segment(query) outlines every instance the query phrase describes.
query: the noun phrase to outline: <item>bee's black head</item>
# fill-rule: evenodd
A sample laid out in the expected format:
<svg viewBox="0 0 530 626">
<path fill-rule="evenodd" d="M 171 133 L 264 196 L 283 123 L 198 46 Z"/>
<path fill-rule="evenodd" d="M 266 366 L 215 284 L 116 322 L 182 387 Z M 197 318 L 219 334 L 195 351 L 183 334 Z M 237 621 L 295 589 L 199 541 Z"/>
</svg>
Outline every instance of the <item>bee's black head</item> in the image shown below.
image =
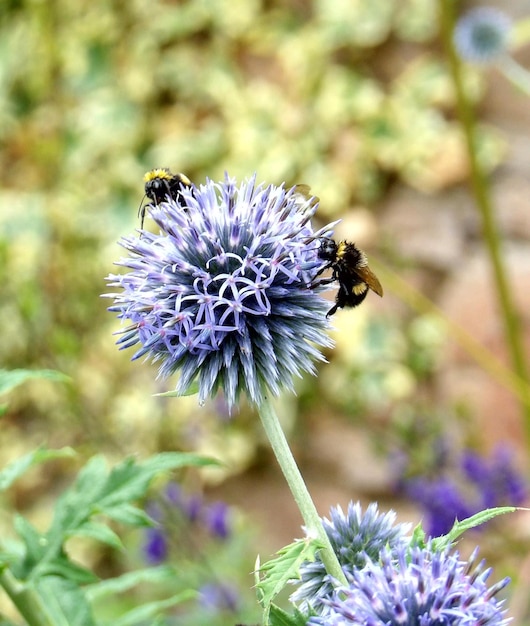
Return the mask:
<svg viewBox="0 0 530 626">
<path fill-rule="evenodd" d="M 169 186 L 167 180 L 162 178 L 155 178 L 150 180 L 145 183 L 145 192 L 148 198 L 154 202 L 158 204 L 164 200 L 169 191 Z"/>
<path fill-rule="evenodd" d="M 324 237 L 320 239 L 320 247 L 318 253 L 318 257 L 324 260 L 329 261 L 335 261 L 337 254 L 337 245 L 335 241 L 330 238 Z"/>
</svg>

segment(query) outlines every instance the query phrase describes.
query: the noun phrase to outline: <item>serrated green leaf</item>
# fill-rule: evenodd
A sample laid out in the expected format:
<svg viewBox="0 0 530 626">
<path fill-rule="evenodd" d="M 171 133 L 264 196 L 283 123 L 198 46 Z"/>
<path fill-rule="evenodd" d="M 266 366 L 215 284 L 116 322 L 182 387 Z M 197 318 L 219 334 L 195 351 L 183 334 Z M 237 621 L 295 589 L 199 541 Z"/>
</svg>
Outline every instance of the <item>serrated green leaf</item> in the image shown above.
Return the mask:
<svg viewBox="0 0 530 626">
<path fill-rule="evenodd" d="M 21 476 L 32 466 L 50 460 L 67 457 L 73 457 L 76 453 L 71 447 L 66 447 L 58 450 L 51 450 L 44 448 L 39 448 L 25 455 L 6 466 L 0 473 L 0 491 L 6 490 Z"/>
<path fill-rule="evenodd" d="M 15 530 L 24 543 L 25 551 L 25 556 L 23 560 L 20 564 L 17 573 L 17 577 L 21 579 L 26 579 L 29 575 L 35 563 L 40 561 L 47 548 L 47 542 L 44 536 L 37 531 L 26 518 L 16 513 L 14 520 L 14 526 Z"/>
<path fill-rule="evenodd" d="M 169 452 L 157 454 L 138 464 L 133 458 L 126 459 L 121 463 L 113 468 L 105 485 L 100 494 L 99 504 L 102 509 L 142 498 L 146 493 L 149 483 L 157 474 L 183 467 L 193 466 L 197 467 L 216 464 L 215 460 L 188 453 Z"/>
<path fill-rule="evenodd" d="M 271 603 L 268 626 L 306 626 L 310 616 L 302 613 L 295 607 L 293 607 L 294 611 L 292 615 L 276 605 L 272 604 Z"/>
<path fill-rule="evenodd" d="M 259 600 L 264 609 L 265 619 L 264 624 L 268 618 L 268 612 L 273 599 L 285 586 L 289 581 L 300 577 L 299 571 L 301 564 L 308 561 L 311 562 L 315 560 L 316 552 L 323 547 L 321 542 L 315 539 L 307 539 L 298 540 L 280 550 L 277 557 L 263 564 L 259 569 L 260 579 L 257 586 L 260 593 Z"/>
<path fill-rule="evenodd" d="M 152 521 L 146 512 L 133 505 L 126 504 L 116 506 L 102 509 L 101 512 L 116 521 L 134 527 L 143 527 L 152 526 Z"/>
<path fill-rule="evenodd" d="M 73 582 L 58 576 L 47 576 L 40 579 L 35 586 L 39 594 L 47 616 L 51 623 L 55 626 L 96 626 L 92 613 L 91 608 L 80 588 Z"/>
<path fill-rule="evenodd" d="M 131 626 L 142 623 L 146 620 L 155 618 L 159 614 L 185 601 L 193 599 L 197 597 L 197 592 L 192 590 L 187 590 L 166 599 L 145 604 L 129 611 L 124 615 L 112 621 L 112 626 Z"/>
<path fill-rule="evenodd" d="M 461 521 L 456 521 L 451 530 L 446 535 L 435 538 L 432 542 L 433 549 L 438 550 L 443 550 L 453 544 L 463 533 L 484 523 L 500 515 L 514 512 L 518 510 L 522 510 L 520 507 L 507 506 L 503 507 L 497 507 L 484 510 Z"/>
<path fill-rule="evenodd" d="M 30 370 L 20 369 L 10 370 L 0 369 L 0 395 L 7 393 L 18 386 L 31 379 L 45 379 L 58 382 L 66 382 L 70 381 L 70 378 L 60 372 L 53 370 Z"/>
<path fill-rule="evenodd" d="M 122 593 L 140 584 L 159 584 L 173 580 L 175 576 L 175 569 L 166 565 L 162 565 L 157 567 L 150 567 L 126 573 L 114 578 L 98 582 L 90 586 L 85 589 L 88 599 L 93 600 L 112 594 Z"/>
<path fill-rule="evenodd" d="M 88 521 L 75 531 L 76 536 L 88 537 L 110 546 L 118 550 L 123 550 L 124 548 L 122 541 L 115 532 L 106 525 L 98 522 Z"/>
<path fill-rule="evenodd" d="M 423 549 L 426 545 L 426 537 L 425 532 L 421 524 L 418 524 L 414 529 L 410 544 L 412 546 L 417 546 Z"/>
<path fill-rule="evenodd" d="M 71 581 L 78 585 L 83 585 L 93 583 L 99 579 L 91 571 L 70 561 L 67 556 L 60 556 L 55 559 L 49 560 L 39 567 L 39 577 L 51 577 L 58 576 Z"/>
</svg>

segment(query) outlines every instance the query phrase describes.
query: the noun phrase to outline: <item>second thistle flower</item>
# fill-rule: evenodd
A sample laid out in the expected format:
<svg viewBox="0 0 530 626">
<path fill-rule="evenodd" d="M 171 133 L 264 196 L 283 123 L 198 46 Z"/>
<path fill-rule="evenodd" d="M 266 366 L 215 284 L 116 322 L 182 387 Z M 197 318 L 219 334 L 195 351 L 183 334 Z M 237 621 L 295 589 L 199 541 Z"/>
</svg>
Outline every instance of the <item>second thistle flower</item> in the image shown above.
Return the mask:
<svg viewBox="0 0 530 626">
<path fill-rule="evenodd" d="M 331 226 L 314 232 L 310 221 L 317 205 L 315 199 L 302 202 L 295 188 L 255 185 L 255 178 L 238 185 L 227 177 L 223 183 L 208 182 L 203 186 L 182 190 L 182 198 L 150 206 L 149 214 L 159 228 L 159 235 L 142 230 L 142 237 L 126 236 L 119 242 L 130 254 L 116 263 L 128 269 L 128 273 L 109 276 L 110 285 L 123 289 L 120 293 L 108 294 L 115 299 L 111 310 L 130 322 L 117 343 L 123 348 L 140 344 L 132 359 L 144 356 L 160 363 L 159 374 L 164 377 L 180 371 L 176 391 L 183 394 L 196 381 L 201 403 L 222 389 L 230 408 L 234 405 L 243 391 L 253 403 L 259 404 L 267 392 L 277 395 L 282 388 L 292 388 L 293 375 L 314 371 L 314 360 L 324 360 L 319 348 L 331 345 L 327 334 L 326 301 L 318 295 L 323 287 L 309 287 L 322 265 L 318 255 L 318 237 L 331 235 Z"/>
</svg>

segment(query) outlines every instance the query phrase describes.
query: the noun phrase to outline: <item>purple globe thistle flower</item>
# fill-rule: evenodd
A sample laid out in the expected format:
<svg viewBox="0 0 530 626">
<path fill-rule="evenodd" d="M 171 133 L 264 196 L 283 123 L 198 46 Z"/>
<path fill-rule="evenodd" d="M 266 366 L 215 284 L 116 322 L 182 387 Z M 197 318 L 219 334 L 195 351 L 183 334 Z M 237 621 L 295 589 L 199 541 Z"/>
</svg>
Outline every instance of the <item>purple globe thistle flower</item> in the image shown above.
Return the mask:
<svg viewBox="0 0 530 626">
<path fill-rule="evenodd" d="M 457 52 L 463 59 L 472 63 L 483 64 L 493 63 L 506 55 L 509 38 L 513 26 L 511 18 L 500 10 L 492 7 L 480 7 L 471 10 L 457 22 L 454 33 L 454 42 Z"/>
<path fill-rule="evenodd" d="M 406 536 L 410 529 L 410 524 L 395 524 L 396 515 L 394 511 L 380 514 L 376 503 L 370 503 L 364 515 L 360 503 L 350 502 L 346 516 L 340 506 L 331 509 L 330 513 L 331 521 L 323 517 L 323 524 L 332 546 L 346 576 L 351 576 L 355 571 L 364 567 L 369 559 L 378 560 L 381 552 L 387 547 L 392 550 L 408 545 L 411 541 Z M 334 589 L 334 582 L 327 573 L 324 565 L 317 555 L 315 562 L 305 562 L 300 569 L 300 581 L 295 582 L 301 586 L 291 595 L 292 602 L 299 602 L 303 610 L 311 609 L 317 613 L 326 612 L 326 601 L 332 597 Z"/>
<path fill-rule="evenodd" d="M 314 626 L 346 626 L 351 625 L 394 626 L 503 626 L 508 623 L 502 601 L 495 598 L 496 594 L 510 582 L 507 578 L 488 588 L 486 582 L 491 573 L 491 568 L 484 569 L 484 561 L 476 565 L 477 550 L 468 561 L 460 561 L 458 553 L 434 552 L 428 547 L 383 551 L 380 561 L 369 560 L 365 568 L 353 572 L 350 586 L 337 588 L 331 600 L 326 600 L 329 609 L 324 616 L 311 617 L 307 624 Z"/>
<path fill-rule="evenodd" d="M 318 294 L 326 287 L 311 284 L 322 265 L 315 240 L 332 232 L 329 226 L 314 233 L 310 220 L 318 204 L 315 199 L 302 202 L 296 188 L 255 185 L 255 177 L 238 185 L 228 177 L 220 184 L 209 180 L 204 185 L 182 190 L 182 197 L 148 207 L 150 215 L 161 231 L 158 235 L 143 230 L 140 237 L 125 237 L 119 242 L 130 255 L 116 263 L 129 269 L 129 273 L 109 276 L 110 285 L 122 288 L 124 292 L 106 295 L 115 299 L 109 310 L 118 312 L 118 317 L 131 322 L 118 341 L 121 349 L 140 344 L 132 359 L 144 357 L 160 362 L 159 375 L 165 377 L 179 371 L 176 393 L 185 393 L 196 381 L 201 403 L 221 389 L 231 409 L 242 391 L 256 404 L 260 404 L 267 391 L 276 396 L 283 388 L 292 389 L 294 375 L 315 371 L 314 360 L 324 360 L 319 348 L 332 345 L 327 335 L 326 302 Z"/>
</svg>

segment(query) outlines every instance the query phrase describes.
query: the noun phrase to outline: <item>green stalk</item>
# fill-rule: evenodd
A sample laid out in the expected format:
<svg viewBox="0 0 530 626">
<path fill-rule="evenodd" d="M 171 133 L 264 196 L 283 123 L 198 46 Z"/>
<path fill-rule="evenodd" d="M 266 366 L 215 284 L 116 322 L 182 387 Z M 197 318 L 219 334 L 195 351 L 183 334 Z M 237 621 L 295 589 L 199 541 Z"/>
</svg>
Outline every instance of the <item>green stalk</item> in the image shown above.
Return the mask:
<svg viewBox="0 0 530 626">
<path fill-rule="evenodd" d="M 483 234 L 488 250 L 504 326 L 504 332 L 514 372 L 525 384 L 529 382 L 528 371 L 523 346 L 521 327 L 519 318 L 512 297 L 501 252 L 500 236 L 495 221 L 493 205 L 488 181 L 477 155 L 478 144 L 475 118 L 464 88 L 461 63 L 453 44 L 453 36 L 455 21 L 453 10 L 454 0 L 440 0 L 441 12 L 442 34 L 455 90 L 458 114 L 465 137 L 470 167 L 472 193 L 482 219 Z M 521 407 L 528 441 L 530 442 L 530 403 L 525 398 Z"/>
<path fill-rule="evenodd" d="M 38 594 L 26 585 L 22 584 L 14 578 L 10 571 L 6 568 L 0 572 L 0 585 L 4 590 L 18 610 L 28 626 L 54 626 L 47 617 Z"/>
<path fill-rule="evenodd" d="M 259 415 L 265 431 L 278 462 L 301 514 L 309 536 L 317 538 L 324 546 L 320 552 L 321 559 L 328 573 L 344 585 L 348 584 L 339 562 L 322 524 L 321 520 L 287 442 L 279 420 L 267 396 L 259 407 Z"/>
</svg>

